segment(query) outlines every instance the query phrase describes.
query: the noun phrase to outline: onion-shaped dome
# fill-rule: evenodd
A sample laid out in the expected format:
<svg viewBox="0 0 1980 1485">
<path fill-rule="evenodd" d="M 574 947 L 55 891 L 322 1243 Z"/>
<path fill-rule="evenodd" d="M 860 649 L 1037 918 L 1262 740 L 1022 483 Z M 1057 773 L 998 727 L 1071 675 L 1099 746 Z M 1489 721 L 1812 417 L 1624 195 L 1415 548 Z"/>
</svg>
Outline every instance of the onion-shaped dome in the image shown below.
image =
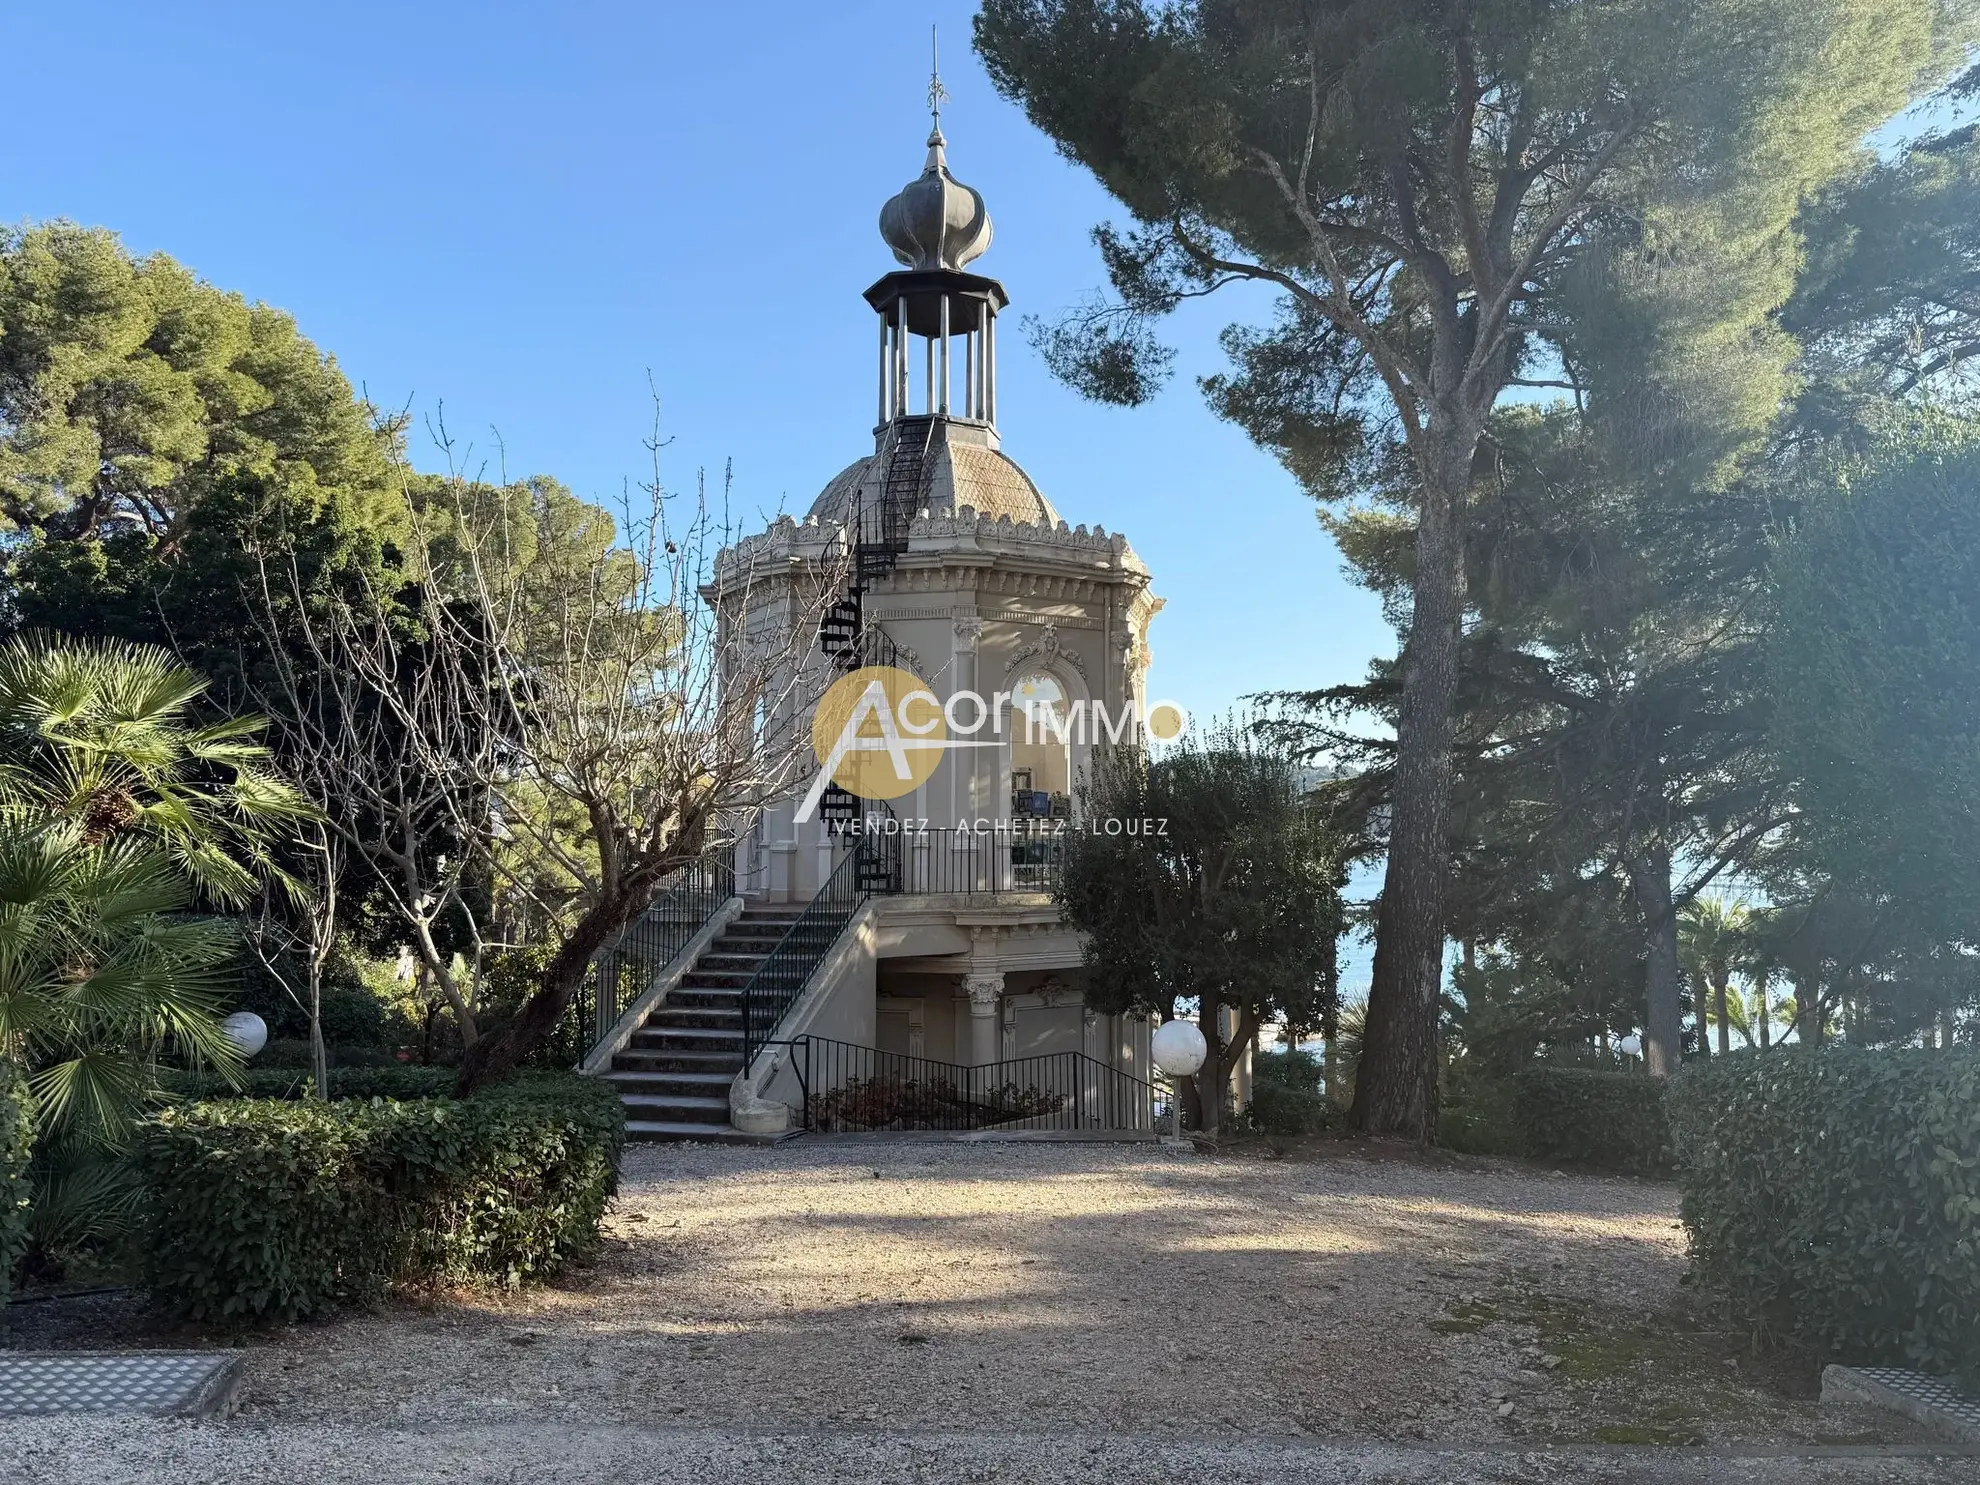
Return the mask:
<svg viewBox="0 0 1980 1485">
<path fill-rule="evenodd" d="M 992 240 L 992 224 L 981 193 L 956 181 L 946 166 L 945 141 L 938 125 L 928 138 L 929 151 L 924 172 L 883 205 L 880 215 L 880 232 L 899 262 L 913 270 L 960 270 L 987 250 Z"/>
</svg>

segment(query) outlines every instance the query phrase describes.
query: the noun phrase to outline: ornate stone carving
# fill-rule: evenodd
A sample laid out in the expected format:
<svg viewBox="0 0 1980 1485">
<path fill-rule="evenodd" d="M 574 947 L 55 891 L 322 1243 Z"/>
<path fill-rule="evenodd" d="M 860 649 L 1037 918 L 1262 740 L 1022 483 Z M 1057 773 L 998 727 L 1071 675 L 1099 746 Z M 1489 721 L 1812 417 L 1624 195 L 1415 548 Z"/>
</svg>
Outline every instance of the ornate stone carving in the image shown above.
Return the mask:
<svg viewBox="0 0 1980 1485">
<path fill-rule="evenodd" d="M 972 1016 L 995 1017 L 1006 979 L 1002 973 L 992 972 L 971 972 L 964 977 L 964 987 L 970 1001 Z"/>
<path fill-rule="evenodd" d="M 1040 657 L 1048 663 L 1062 660 L 1085 679 L 1086 673 L 1084 662 L 1077 653 L 1061 646 L 1057 622 L 1048 622 L 1043 626 L 1040 638 L 1018 651 L 1006 665 L 1004 674 L 1009 677 L 1028 661 Z"/>
<path fill-rule="evenodd" d="M 966 651 L 975 651 L 984 628 L 984 619 L 972 616 L 955 619 L 954 632 L 958 649 Z"/>
<path fill-rule="evenodd" d="M 1044 1006 L 1053 1007 L 1070 1001 L 1083 1000 L 1082 992 L 1070 985 L 1057 974 L 1048 974 L 1039 982 L 1034 991 Z"/>
</svg>

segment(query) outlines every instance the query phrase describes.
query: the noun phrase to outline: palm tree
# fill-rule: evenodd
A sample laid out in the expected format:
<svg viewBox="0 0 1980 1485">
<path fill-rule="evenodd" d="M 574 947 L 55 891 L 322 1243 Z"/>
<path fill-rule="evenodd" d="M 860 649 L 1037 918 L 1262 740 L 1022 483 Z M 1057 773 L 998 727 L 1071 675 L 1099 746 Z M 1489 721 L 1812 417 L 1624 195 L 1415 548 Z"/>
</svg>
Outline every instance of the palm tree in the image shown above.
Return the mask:
<svg viewBox="0 0 1980 1485">
<path fill-rule="evenodd" d="M 280 829 L 309 815 L 300 797 L 273 775 L 252 718 L 200 725 L 189 716 L 206 683 L 160 649 L 51 636 L 25 636 L 0 645 L 0 1053 L 24 1065 L 36 1118 L 34 1226 L 42 1247 L 62 1245 L 120 1224 L 134 1191 L 123 1153 L 169 1067 L 236 1069 L 240 1059 L 223 1033 L 220 1015 L 236 945 L 231 924 L 195 910 L 240 903 L 263 880 L 287 881 L 273 860 Z"/>
<path fill-rule="evenodd" d="M 264 876 L 282 879 L 271 848 L 283 830 L 311 813 L 300 794 L 277 777 L 257 736 L 265 724 L 252 716 L 197 725 L 189 715 L 207 687 L 206 680 L 158 647 L 36 633 L 0 643 L 0 807 L 40 821 L 74 823 L 84 844 L 138 838 L 165 852 L 202 897 L 220 906 L 244 903 Z"/>
<path fill-rule="evenodd" d="M 225 921 L 186 915 L 192 890 L 167 854 L 136 839 L 91 845 L 76 822 L 41 823 L 9 811 L 0 817 L 0 1045 L 27 1069 L 37 1131 L 33 1228 L 41 1247 L 65 1246 L 121 1223 L 136 1192 L 122 1159 L 142 1110 L 157 1096 L 160 1068 L 169 1062 L 231 1070 L 240 1064 L 219 1018 L 236 943 Z"/>
<path fill-rule="evenodd" d="M 1731 976 L 1745 954 L 1744 937 L 1749 915 L 1745 906 L 1715 895 L 1693 899 L 1682 912 L 1679 925 L 1680 954 L 1694 983 L 1700 987 L 1698 1020 L 1701 1050 L 1707 1050 L 1707 1009 L 1703 991 L 1712 991 L 1712 1008 L 1719 1032 L 1718 1051 L 1723 1054 L 1730 1051 L 1729 994 Z"/>
</svg>

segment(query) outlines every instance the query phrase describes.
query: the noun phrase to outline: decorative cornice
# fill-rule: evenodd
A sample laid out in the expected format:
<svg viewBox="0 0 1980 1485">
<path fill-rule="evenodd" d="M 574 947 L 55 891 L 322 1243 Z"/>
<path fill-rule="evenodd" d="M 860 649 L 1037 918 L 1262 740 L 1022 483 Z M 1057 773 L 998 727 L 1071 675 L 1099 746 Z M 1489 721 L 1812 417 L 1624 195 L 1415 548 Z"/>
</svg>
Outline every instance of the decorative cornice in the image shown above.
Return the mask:
<svg viewBox="0 0 1980 1485">
<path fill-rule="evenodd" d="M 1126 582 L 1145 586 L 1149 572 L 1122 534 L 1083 525 L 1014 522 L 1008 515 L 992 519 L 965 505 L 952 515 L 923 514 L 910 522 L 909 547 L 894 575 L 898 582 L 933 557 L 939 566 L 953 566 L 957 558 L 974 558 L 986 566 L 1006 561 L 1047 564 L 1047 570 L 1028 575 L 1063 584 L 1093 583 L 1110 587 Z M 843 564 L 848 557 L 845 527 L 838 521 L 808 515 L 802 523 L 781 515 L 764 532 L 744 538 L 717 554 L 711 587 L 716 594 L 747 578 L 763 577 L 794 564 Z M 1071 564 L 1084 571 L 1052 571 Z"/>
</svg>

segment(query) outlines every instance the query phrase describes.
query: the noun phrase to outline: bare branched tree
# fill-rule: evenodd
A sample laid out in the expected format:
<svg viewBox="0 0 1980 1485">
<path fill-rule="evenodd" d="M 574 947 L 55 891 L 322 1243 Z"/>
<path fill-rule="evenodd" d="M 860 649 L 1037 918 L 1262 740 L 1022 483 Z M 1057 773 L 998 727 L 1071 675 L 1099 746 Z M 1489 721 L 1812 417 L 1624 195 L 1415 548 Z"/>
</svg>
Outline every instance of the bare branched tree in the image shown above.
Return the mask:
<svg viewBox="0 0 1980 1485">
<path fill-rule="evenodd" d="M 341 885 L 348 852 L 346 836 L 321 816 L 301 821 L 289 845 L 295 859 L 287 872 L 297 891 L 266 891 L 243 919 L 243 939 L 256 962 L 309 1018 L 313 1090 L 319 1099 L 328 1099 L 327 1052 L 320 1019 L 325 968 L 336 946 L 340 924 Z M 299 983 L 294 972 L 298 959 L 303 969 Z"/>
<path fill-rule="evenodd" d="M 808 733 L 798 722 L 821 679 L 812 652 L 822 606 L 835 594 L 830 574 L 800 587 L 770 576 L 723 583 L 719 603 L 702 596 L 716 553 L 731 543 L 726 508 L 712 509 L 703 484 L 689 500 L 668 496 L 658 478 L 659 438 L 649 440 L 656 471 L 617 520 L 544 479 L 503 486 L 461 476 L 405 478 L 409 534 L 400 590 L 317 608 L 278 654 L 278 693 L 266 704 L 292 728 L 291 763 L 345 845 L 376 871 L 379 891 L 462 1030 L 464 1093 L 499 1079 L 545 1044 L 578 995 L 593 958 L 639 917 L 683 866 L 727 853 L 767 801 L 789 792 L 811 758 Z M 481 1025 L 484 956 L 495 946 L 485 903 L 508 904 L 554 926 L 554 946 L 532 994 L 502 1026 Z M 274 529 L 255 541 L 263 614 L 304 611 L 299 574 Z"/>
</svg>

